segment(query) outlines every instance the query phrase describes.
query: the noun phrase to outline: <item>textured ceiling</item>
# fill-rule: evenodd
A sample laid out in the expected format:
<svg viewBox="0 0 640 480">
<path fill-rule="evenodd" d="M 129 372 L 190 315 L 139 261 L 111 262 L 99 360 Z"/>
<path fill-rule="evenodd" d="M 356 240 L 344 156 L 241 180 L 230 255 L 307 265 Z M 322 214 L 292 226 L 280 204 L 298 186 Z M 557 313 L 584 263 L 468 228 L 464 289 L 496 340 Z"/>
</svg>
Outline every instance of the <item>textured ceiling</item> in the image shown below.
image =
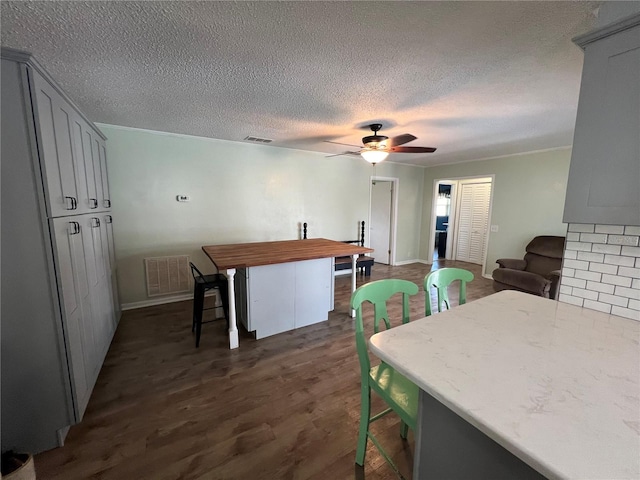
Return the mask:
<svg viewBox="0 0 640 480">
<path fill-rule="evenodd" d="M 273 139 L 273 145 L 337 154 L 347 148 L 322 142 L 328 140 L 359 145 L 365 131 L 357 127 L 378 120 L 386 127 L 380 132 L 389 136 L 409 132 L 419 138 L 408 145 L 438 147 L 436 154 L 392 154 L 388 160 L 421 165 L 440 164 L 571 145 L 573 135 L 583 54 L 569 39 L 590 29 L 595 22 L 594 12 L 599 2 L 93 2 L 1 2 L 2 45 L 32 52 L 92 120 L 98 122 L 239 141 L 250 135 Z"/>
</svg>

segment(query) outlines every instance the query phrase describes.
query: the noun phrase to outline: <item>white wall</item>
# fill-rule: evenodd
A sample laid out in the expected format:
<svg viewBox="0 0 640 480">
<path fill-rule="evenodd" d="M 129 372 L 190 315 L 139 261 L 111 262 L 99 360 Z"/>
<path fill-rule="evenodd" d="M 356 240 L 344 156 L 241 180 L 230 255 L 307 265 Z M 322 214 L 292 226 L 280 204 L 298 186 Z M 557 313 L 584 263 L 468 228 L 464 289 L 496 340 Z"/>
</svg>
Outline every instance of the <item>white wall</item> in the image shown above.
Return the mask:
<svg viewBox="0 0 640 480">
<path fill-rule="evenodd" d="M 124 305 L 147 301 L 143 258 L 186 253 L 207 273 L 214 267 L 200 249 L 202 245 L 243 242 L 294 239 L 299 238 L 299 224 L 306 221 L 309 225 L 309 236 L 343 240 L 358 236 L 358 222 L 369 218 L 369 181 L 373 168 L 361 159 L 345 156 L 327 158 L 322 154 L 268 146 L 168 134 L 104 125 L 98 125 L 107 137 L 108 168 L 112 200 L 120 298 Z M 423 168 L 386 163 L 376 166 L 376 175 L 399 178 L 399 207 L 396 261 L 401 262 L 418 258 L 423 197 Z M 181 204 L 175 200 L 178 194 L 191 195 L 191 202 Z"/>
<path fill-rule="evenodd" d="M 565 236 L 566 226 L 562 221 L 571 150 L 567 148 L 550 151 L 524 154 L 479 161 L 432 167 L 425 170 L 424 183 L 424 202 L 420 251 L 421 258 L 427 259 L 430 223 L 432 209 L 434 180 L 474 176 L 482 176 L 495 175 L 491 224 L 499 226 L 498 233 L 489 233 L 485 274 L 490 274 L 497 266 L 494 261 L 499 258 L 523 258 L 525 246 L 536 235 L 554 235 Z"/>
</svg>

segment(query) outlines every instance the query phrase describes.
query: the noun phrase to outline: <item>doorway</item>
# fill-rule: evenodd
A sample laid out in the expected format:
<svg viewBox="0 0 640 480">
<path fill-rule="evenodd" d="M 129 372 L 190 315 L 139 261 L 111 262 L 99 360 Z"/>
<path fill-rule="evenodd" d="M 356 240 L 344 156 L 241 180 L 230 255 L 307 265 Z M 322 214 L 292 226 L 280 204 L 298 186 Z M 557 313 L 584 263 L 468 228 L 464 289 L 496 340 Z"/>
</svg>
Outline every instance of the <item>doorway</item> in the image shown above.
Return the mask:
<svg viewBox="0 0 640 480">
<path fill-rule="evenodd" d="M 396 219 L 397 217 L 397 199 L 398 179 L 386 177 L 372 177 L 370 187 L 370 208 L 369 231 L 369 247 L 374 249 L 373 255 L 375 262 L 389 265 L 393 265 L 395 261 Z"/>
<path fill-rule="evenodd" d="M 433 205 L 429 244 L 429 258 L 433 261 L 440 259 L 465 261 L 482 265 L 484 270 L 488 240 L 494 175 L 487 177 L 470 177 L 446 179 L 438 179 L 434 181 L 434 190 Z"/>
</svg>

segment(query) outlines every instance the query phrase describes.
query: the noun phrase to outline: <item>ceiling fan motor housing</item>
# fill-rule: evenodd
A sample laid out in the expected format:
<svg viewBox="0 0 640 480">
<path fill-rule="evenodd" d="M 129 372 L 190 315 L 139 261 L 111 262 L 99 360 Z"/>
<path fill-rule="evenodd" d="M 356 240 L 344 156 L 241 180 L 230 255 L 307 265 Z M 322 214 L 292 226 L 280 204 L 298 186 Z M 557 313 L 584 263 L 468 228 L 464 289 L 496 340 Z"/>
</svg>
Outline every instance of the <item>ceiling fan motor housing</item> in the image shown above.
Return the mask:
<svg viewBox="0 0 640 480">
<path fill-rule="evenodd" d="M 371 148 L 375 148 L 381 143 L 389 139 L 388 138 L 387 136 L 379 135 L 370 135 L 372 136 L 367 136 L 362 139 L 364 145 Z"/>
</svg>

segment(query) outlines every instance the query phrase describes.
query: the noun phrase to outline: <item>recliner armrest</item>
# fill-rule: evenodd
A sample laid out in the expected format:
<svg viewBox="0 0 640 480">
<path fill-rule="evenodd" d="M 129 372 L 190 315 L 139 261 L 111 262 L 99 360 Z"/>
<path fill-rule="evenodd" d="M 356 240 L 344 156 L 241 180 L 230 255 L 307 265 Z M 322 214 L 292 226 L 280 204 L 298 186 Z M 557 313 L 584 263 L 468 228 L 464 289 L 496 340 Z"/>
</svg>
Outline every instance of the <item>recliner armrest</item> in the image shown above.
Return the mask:
<svg viewBox="0 0 640 480">
<path fill-rule="evenodd" d="M 500 268 L 505 268 L 517 270 L 525 270 L 527 263 L 524 259 L 497 259 L 496 262 Z"/>
<path fill-rule="evenodd" d="M 531 293 L 548 298 L 551 285 L 551 281 L 540 275 L 525 271 L 505 268 L 500 268 L 493 271 L 493 279 L 501 284 L 506 285 L 518 290 Z"/>
<path fill-rule="evenodd" d="M 561 270 L 554 270 L 549 273 L 548 278 L 551 282 L 549 294 L 549 299 L 557 300 L 559 291 L 560 280 L 561 276 Z"/>
</svg>

